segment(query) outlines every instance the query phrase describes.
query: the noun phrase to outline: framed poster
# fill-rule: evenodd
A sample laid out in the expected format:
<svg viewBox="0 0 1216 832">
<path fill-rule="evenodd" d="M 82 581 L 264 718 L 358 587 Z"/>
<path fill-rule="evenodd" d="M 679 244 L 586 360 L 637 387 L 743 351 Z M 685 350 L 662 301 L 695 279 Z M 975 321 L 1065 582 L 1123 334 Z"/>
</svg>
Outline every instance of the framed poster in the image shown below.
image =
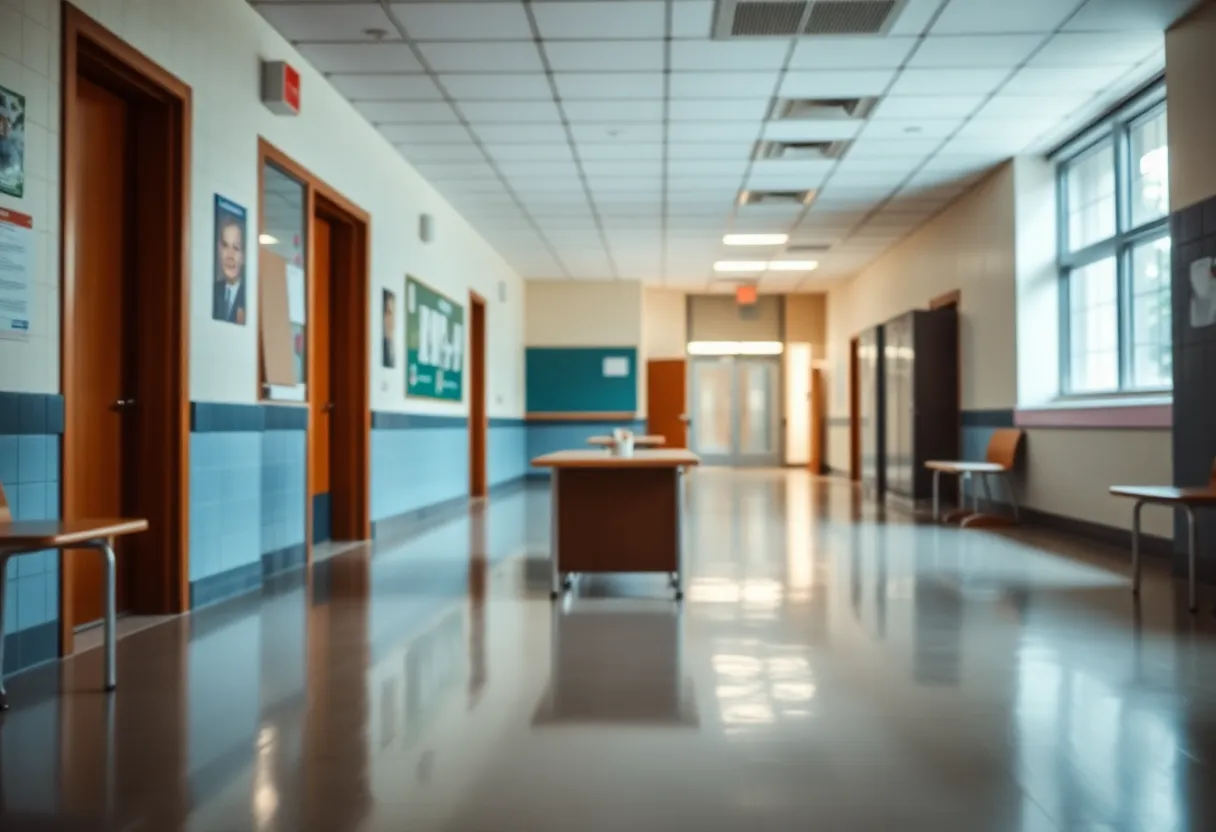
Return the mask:
<svg viewBox="0 0 1216 832">
<path fill-rule="evenodd" d="M 0 85 L 0 192 L 20 199 L 24 194 L 25 97 Z"/>
<path fill-rule="evenodd" d="M 463 394 L 463 366 L 464 352 L 463 307 L 412 277 L 406 276 L 406 395 L 451 401 L 461 401 Z"/>
<path fill-rule="evenodd" d="M 246 286 L 247 212 L 243 207 L 217 194 L 214 200 L 214 224 L 213 228 L 215 260 L 212 286 L 213 300 L 213 320 L 244 326 L 246 322 Z"/>
<path fill-rule="evenodd" d="M 396 296 L 394 292 L 388 289 L 383 289 L 382 297 L 382 368 L 394 368 L 396 364 L 396 344 L 395 339 L 396 323 Z"/>
</svg>

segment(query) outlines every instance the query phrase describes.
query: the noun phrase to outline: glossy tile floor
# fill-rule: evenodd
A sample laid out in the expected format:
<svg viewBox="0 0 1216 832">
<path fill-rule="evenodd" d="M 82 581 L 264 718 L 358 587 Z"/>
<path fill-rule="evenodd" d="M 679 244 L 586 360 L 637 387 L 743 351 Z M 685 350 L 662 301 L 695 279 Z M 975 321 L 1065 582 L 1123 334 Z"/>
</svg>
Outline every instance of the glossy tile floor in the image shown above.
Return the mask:
<svg viewBox="0 0 1216 832">
<path fill-rule="evenodd" d="M 546 597 L 547 497 L 543 488 L 495 498 L 484 513 L 437 524 L 409 538 L 345 552 L 264 593 L 133 634 L 119 644 L 120 689 L 112 698 L 98 692 L 99 651 L 11 679 L 12 710 L 0 726 L 0 830 L 435 830 L 441 832 L 664 830 L 922 830 L 970 832 L 993 830 L 1211 830 L 1216 825 L 1216 635 L 1209 598 L 1197 619 L 1185 614 L 1181 589 L 1158 571 L 1149 575 L 1142 602 L 1132 601 L 1117 553 L 1070 551 L 1043 535 L 1007 536 L 926 526 L 861 503 L 847 483 L 812 480 L 803 473 L 704 471 L 691 476 L 687 533 L 688 597 L 682 607 L 667 599 L 662 579 L 588 580 L 556 607 Z"/>
</svg>

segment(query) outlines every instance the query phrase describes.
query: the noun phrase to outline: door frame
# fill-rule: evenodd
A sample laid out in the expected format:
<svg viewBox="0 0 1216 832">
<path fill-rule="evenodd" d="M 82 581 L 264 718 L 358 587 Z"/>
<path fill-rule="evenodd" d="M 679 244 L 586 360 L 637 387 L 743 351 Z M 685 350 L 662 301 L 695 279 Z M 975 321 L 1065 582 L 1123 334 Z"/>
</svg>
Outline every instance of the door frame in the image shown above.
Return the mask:
<svg viewBox="0 0 1216 832">
<path fill-rule="evenodd" d="M 370 398 L 370 273 L 371 215 L 259 135 L 257 147 L 259 236 L 263 231 L 264 170 L 270 163 L 300 182 L 305 190 L 305 216 L 307 240 L 307 298 L 313 298 L 315 273 L 314 228 L 318 213 L 333 227 L 330 326 L 330 395 L 336 406 L 330 416 L 330 480 L 331 540 L 368 540 L 371 535 L 369 483 L 371 415 Z M 312 448 L 314 424 L 311 415 L 311 393 L 316 365 L 314 328 L 306 328 L 309 401 L 298 404 L 268 400 L 263 396 L 261 378 L 262 348 L 258 337 L 258 401 L 262 404 L 304 407 L 308 413 L 306 440 L 306 483 L 311 482 L 316 462 Z M 313 501 L 310 494 L 306 499 L 305 538 L 308 563 L 313 562 Z"/>
<path fill-rule="evenodd" d="M 962 343 L 961 320 L 959 313 L 961 301 L 961 290 L 956 289 L 933 298 L 929 303 L 929 310 L 953 309 L 957 320 L 956 331 L 956 353 L 958 382 L 957 387 L 957 411 L 959 415 L 957 458 L 961 459 L 963 454 L 962 395 Z"/>
<path fill-rule="evenodd" d="M 860 423 L 860 376 L 859 353 L 859 337 L 852 337 L 849 342 L 848 389 L 849 413 L 849 477 L 851 481 L 861 481 Z"/>
<path fill-rule="evenodd" d="M 487 306 L 485 298 L 474 291 L 469 291 L 469 323 L 470 369 L 468 428 L 469 432 L 469 496 L 474 499 L 488 497 L 487 455 L 488 435 L 488 420 L 486 402 L 487 323 L 486 318 Z"/>
<path fill-rule="evenodd" d="M 140 332 L 141 359 L 135 370 L 140 380 L 140 406 L 160 415 L 146 421 L 146 439 L 157 455 L 137 455 L 129 464 L 141 485 L 141 508 L 151 526 L 139 542 L 142 550 L 164 554 L 145 575 L 133 600 L 139 612 L 180 613 L 188 608 L 189 475 L 189 344 L 192 88 L 69 3 L 62 4 L 61 161 L 60 255 L 62 264 L 60 362 L 64 408 L 64 430 L 62 439 L 61 516 L 73 519 L 82 495 L 75 473 L 85 466 L 85 452 L 76 442 L 76 425 L 89 416 L 78 404 L 83 381 L 77 376 L 75 333 L 84 312 L 77 307 L 76 211 L 80 194 L 78 148 L 86 139 L 71 128 L 76 116 L 76 81 L 80 74 L 140 103 L 145 116 L 135 128 L 164 138 L 164 156 L 140 155 L 134 185 L 137 200 L 155 208 L 147 213 L 154 221 L 134 261 L 135 279 L 145 286 L 162 286 L 164 291 L 144 292 Z M 74 596 L 73 555 L 60 552 L 59 655 L 73 653 L 75 623 L 71 614 Z"/>
<path fill-rule="evenodd" d="M 784 426 L 784 363 L 781 356 L 720 355 L 716 356 L 698 356 L 689 360 L 687 396 L 695 409 L 699 390 L 695 366 L 715 362 L 729 362 L 731 373 L 731 453 L 724 455 L 704 455 L 698 446 L 696 451 L 707 465 L 724 465 L 734 467 L 783 467 L 785 457 Z M 737 395 L 738 389 L 739 368 L 742 363 L 767 364 L 774 368 L 773 376 L 775 383 L 771 399 L 774 443 L 772 452 L 761 457 L 754 455 L 743 455 L 739 453 L 739 404 Z M 689 439 L 690 443 L 700 446 L 696 436 L 697 425 L 695 419 Z"/>
</svg>

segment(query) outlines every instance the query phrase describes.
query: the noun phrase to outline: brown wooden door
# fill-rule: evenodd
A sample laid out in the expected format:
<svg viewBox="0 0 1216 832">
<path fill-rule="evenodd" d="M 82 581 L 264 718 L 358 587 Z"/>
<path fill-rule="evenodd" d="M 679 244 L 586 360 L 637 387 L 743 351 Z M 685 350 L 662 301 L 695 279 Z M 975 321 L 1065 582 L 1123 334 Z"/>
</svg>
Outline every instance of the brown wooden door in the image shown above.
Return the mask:
<svg viewBox="0 0 1216 832">
<path fill-rule="evenodd" d="M 73 514 L 77 517 L 119 517 L 128 512 L 127 488 L 124 482 L 130 421 L 138 404 L 129 352 L 135 338 L 130 330 L 139 323 L 131 312 L 135 302 L 130 241 L 135 230 L 130 222 L 133 197 L 131 107 L 124 99 L 84 79 L 77 79 L 76 124 L 72 127 L 89 140 L 80 143 L 78 166 L 81 187 L 78 192 L 75 241 L 78 276 L 76 287 L 76 372 L 80 380 L 75 407 L 89 416 L 75 423 L 75 439 L 86 463 L 73 472 Z M 66 557 L 65 562 L 73 587 L 68 615 L 76 627 L 102 618 L 103 574 L 100 557 Z M 127 607 L 128 559 L 119 551 L 118 609 Z"/>
<path fill-rule="evenodd" d="M 648 433 L 665 437 L 665 447 L 682 449 L 687 447 L 686 394 L 687 367 L 684 359 L 648 361 L 647 382 Z"/>
<path fill-rule="evenodd" d="M 486 445 L 487 424 L 485 394 L 485 350 L 486 346 L 485 329 L 485 302 L 477 297 L 470 297 L 470 341 L 469 384 L 470 476 L 470 497 L 483 497 L 487 495 Z"/>
<path fill-rule="evenodd" d="M 313 355 L 307 358 L 313 365 L 313 389 L 308 393 L 312 411 L 310 497 L 330 494 L 330 428 L 332 404 L 331 375 L 331 291 L 333 278 L 332 253 L 333 228 L 329 221 L 317 215 L 313 229 L 313 299 L 309 310 L 310 324 L 313 328 Z"/>
<path fill-rule="evenodd" d="M 823 373 L 821 369 L 814 368 L 811 370 L 809 412 L 810 440 L 809 469 L 815 474 L 822 474 L 824 468 L 825 436 L 825 391 Z"/>
</svg>

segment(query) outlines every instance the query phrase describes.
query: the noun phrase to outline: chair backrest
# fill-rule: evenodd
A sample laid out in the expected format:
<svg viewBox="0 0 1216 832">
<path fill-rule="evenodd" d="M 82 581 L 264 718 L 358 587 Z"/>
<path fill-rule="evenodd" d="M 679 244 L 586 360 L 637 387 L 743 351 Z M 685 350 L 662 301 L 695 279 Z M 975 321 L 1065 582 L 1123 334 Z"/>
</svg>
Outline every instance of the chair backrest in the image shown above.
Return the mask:
<svg viewBox="0 0 1216 832">
<path fill-rule="evenodd" d="M 0 523 L 7 523 L 12 521 L 12 513 L 5 494 L 2 483 L 0 483 Z"/>
<path fill-rule="evenodd" d="M 1007 469 L 1014 469 L 1018 452 L 1024 435 L 1022 430 L 1015 428 L 997 429 L 991 436 L 987 449 L 986 458 L 988 462 L 1001 465 Z"/>
</svg>

